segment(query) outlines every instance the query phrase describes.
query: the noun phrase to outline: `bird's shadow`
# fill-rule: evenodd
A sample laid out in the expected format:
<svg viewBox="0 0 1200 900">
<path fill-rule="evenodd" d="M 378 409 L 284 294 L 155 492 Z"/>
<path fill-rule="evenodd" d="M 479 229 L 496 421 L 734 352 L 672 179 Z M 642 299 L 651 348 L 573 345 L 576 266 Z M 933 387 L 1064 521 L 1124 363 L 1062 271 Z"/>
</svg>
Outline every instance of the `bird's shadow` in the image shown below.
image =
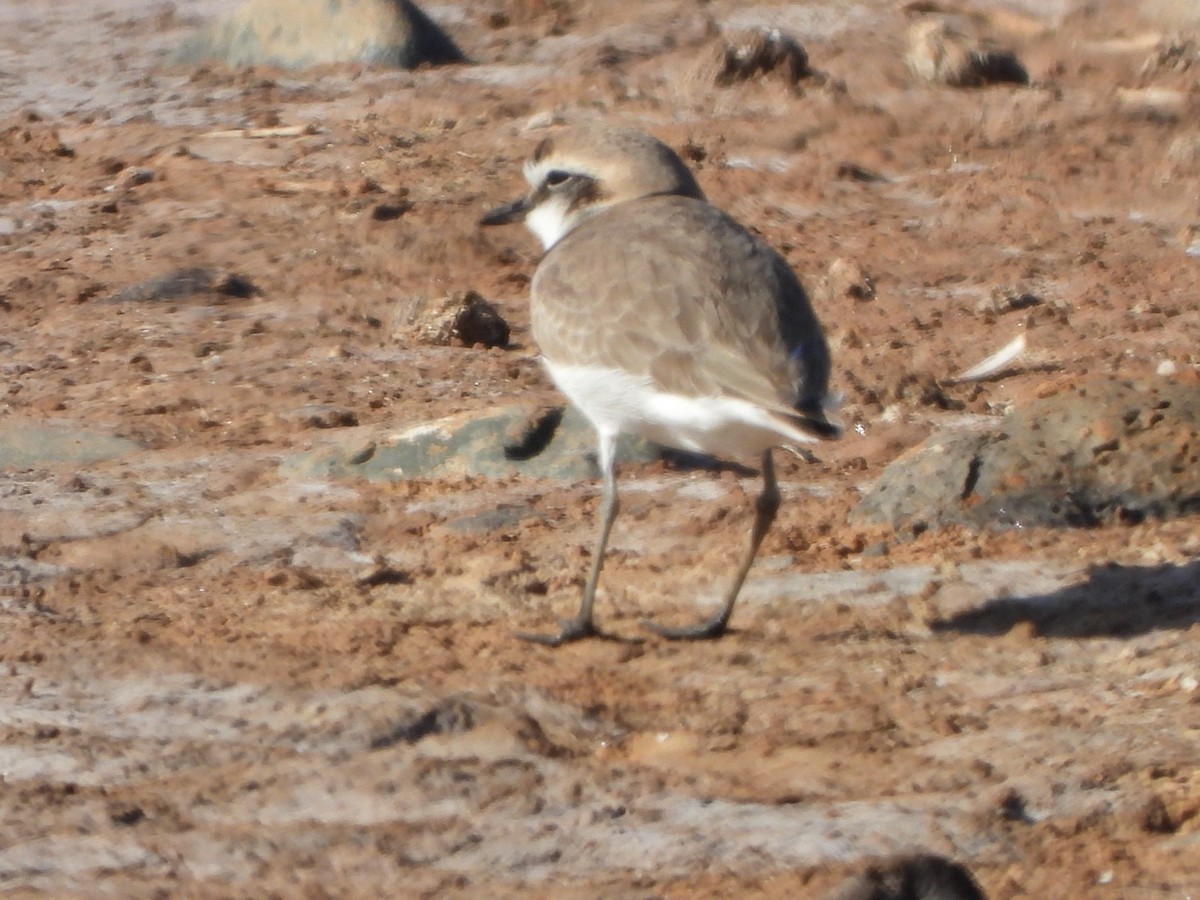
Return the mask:
<svg viewBox="0 0 1200 900">
<path fill-rule="evenodd" d="M 739 477 L 752 477 L 759 474 L 759 470 L 735 461 L 720 458 L 715 456 L 658 445 L 652 445 L 659 459 L 670 471 L 692 472 L 696 471 L 717 473 L 730 472 Z M 598 454 L 590 450 L 585 456 L 594 478 L 600 478 L 602 474 Z M 633 463 L 618 459 L 618 464 L 627 467 Z"/>
<path fill-rule="evenodd" d="M 1157 630 L 1186 629 L 1200 621 L 1200 560 L 1178 565 L 1126 566 L 1113 563 L 1092 568 L 1086 581 L 1047 594 L 998 598 L 980 607 L 931 623 L 933 631 L 985 635 L 1003 635 L 1018 624 L 1029 623 L 1039 636 L 1060 638 L 1131 637 Z"/>
<path fill-rule="evenodd" d="M 740 463 L 700 453 L 660 446 L 659 451 L 660 457 L 669 468 L 682 471 L 693 471 L 730 472 L 741 477 L 748 477 L 758 474 L 758 470 Z"/>
</svg>

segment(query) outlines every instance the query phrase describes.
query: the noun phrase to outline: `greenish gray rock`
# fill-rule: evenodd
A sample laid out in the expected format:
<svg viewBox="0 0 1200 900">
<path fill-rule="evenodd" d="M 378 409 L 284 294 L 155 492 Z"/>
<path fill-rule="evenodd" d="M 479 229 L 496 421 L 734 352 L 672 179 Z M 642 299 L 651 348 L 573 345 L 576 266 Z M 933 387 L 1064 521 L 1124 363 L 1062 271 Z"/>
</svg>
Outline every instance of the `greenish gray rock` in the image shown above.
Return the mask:
<svg viewBox="0 0 1200 900">
<path fill-rule="evenodd" d="M 6 421 L 0 427 L 0 469 L 27 469 L 59 464 L 86 465 L 131 454 L 143 449 L 138 443 L 124 438 L 94 432 L 86 429 L 64 425 L 48 425 L 17 421 Z"/>
<path fill-rule="evenodd" d="M 940 432 L 890 465 L 853 513 L 854 520 L 919 531 L 929 527 L 955 523 L 976 527 L 1037 525 L 1087 527 L 1114 521 L 1134 523 L 1148 517 L 1167 517 L 1200 512 L 1200 385 L 1162 380 L 1149 383 L 1093 378 L 1070 384 L 1051 395 L 1019 405 L 988 432 Z"/>
<path fill-rule="evenodd" d="M 191 63 L 214 59 L 237 65 L 269 64 L 295 69 L 324 64 L 351 63 L 400 68 L 414 68 L 420 65 L 465 62 L 465 57 L 448 35 L 410 0 L 249 0 L 233 16 L 183 43 L 177 55 L 177 61 Z"/>
<path fill-rule="evenodd" d="M 599 476 L 595 461 L 596 435 L 588 422 L 573 409 L 547 411 L 539 417 L 527 406 L 513 406 L 488 414 L 462 414 L 384 434 L 375 428 L 346 429 L 330 444 L 285 461 L 282 472 L 295 477 L 358 477 L 378 481 L 398 481 L 416 477 L 509 476 L 517 474 L 572 482 Z M 618 446 L 619 462 L 655 460 L 660 454 L 654 444 L 631 438 L 622 438 Z"/>
</svg>

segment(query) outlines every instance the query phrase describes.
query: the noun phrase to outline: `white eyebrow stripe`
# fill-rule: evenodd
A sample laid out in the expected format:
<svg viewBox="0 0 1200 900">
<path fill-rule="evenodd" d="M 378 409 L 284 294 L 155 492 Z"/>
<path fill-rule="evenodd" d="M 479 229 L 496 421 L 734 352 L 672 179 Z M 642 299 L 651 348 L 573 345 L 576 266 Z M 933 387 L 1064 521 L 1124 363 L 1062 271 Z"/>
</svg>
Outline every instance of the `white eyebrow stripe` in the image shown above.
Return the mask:
<svg viewBox="0 0 1200 900">
<path fill-rule="evenodd" d="M 545 160 L 535 162 L 532 160 L 527 160 L 523 166 L 523 175 L 531 187 L 537 187 L 542 183 L 547 173 L 553 168 L 549 162 Z"/>
</svg>

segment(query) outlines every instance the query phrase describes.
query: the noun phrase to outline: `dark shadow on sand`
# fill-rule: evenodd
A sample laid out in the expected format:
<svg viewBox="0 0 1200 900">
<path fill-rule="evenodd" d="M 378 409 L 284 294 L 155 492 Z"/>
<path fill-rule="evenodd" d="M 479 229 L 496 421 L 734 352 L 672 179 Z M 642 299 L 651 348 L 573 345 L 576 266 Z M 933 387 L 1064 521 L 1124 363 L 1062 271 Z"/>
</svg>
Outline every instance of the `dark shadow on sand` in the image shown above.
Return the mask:
<svg viewBox="0 0 1200 900">
<path fill-rule="evenodd" d="M 1095 567 L 1086 581 L 1049 594 L 995 599 L 978 608 L 932 623 L 933 631 L 986 635 L 1005 634 L 1018 624 L 1030 623 L 1039 636 L 1061 638 L 1130 637 L 1156 630 L 1186 629 L 1200 621 L 1200 560 L 1180 565 L 1134 566 L 1111 564 Z"/>
</svg>

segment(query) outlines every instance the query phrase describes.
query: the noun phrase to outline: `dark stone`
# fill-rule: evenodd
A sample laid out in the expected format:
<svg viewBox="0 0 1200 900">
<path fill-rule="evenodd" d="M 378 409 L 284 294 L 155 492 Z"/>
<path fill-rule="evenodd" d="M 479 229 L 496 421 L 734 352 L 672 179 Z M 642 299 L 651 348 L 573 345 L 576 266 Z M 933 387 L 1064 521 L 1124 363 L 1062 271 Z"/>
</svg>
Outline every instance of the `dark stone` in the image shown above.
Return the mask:
<svg viewBox="0 0 1200 900">
<path fill-rule="evenodd" d="M 984 893 L 968 870 L 961 865 L 935 855 L 920 855 L 871 866 L 863 875 L 855 877 L 841 887 L 829 900 L 986 900 Z"/>
<path fill-rule="evenodd" d="M 235 273 L 230 273 L 217 283 L 216 290 L 219 294 L 238 299 L 247 299 L 262 294 L 261 290 L 246 277 Z"/>
<path fill-rule="evenodd" d="M 472 291 L 467 296 L 467 301 L 457 315 L 454 323 L 453 332 L 455 338 L 467 346 L 507 347 L 510 337 L 510 327 L 493 304 Z"/>
<path fill-rule="evenodd" d="M 248 277 L 234 273 L 225 273 L 212 268 L 201 267 L 182 268 L 119 289 L 101 302 L 108 303 L 154 302 L 178 300 L 206 295 L 212 298 L 224 298 L 247 299 L 262 293 Z"/>
<path fill-rule="evenodd" d="M 373 750 L 384 749 L 399 743 L 414 744 L 426 737 L 438 734 L 458 734 L 467 732 L 476 726 L 477 711 L 475 705 L 466 699 L 452 697 L 417 715 L 406 718 L 385 732 L 372 739 L 369 746 Z"/>
<path fill-rule="evenodd" d="M 299 408 L 287 412 L 283 415 L 287 420 L 298 422 L 308 427 L 323 429 L 348 428 L 358 426 L 358 419 L 356 413 L 352 410 L 347 408 L 328 404 L 307 404 Z"/>
<path fill-rule="evenodd" d="M 882 174 L 856 163 L 847 161 L 839 164 L 835 173 L 838 179 L 870 183 L 888 182 L 888 178 Z"/>
<path fill-rule="evenodd" d="M 983 84 L 1008 84 L 1029 85 L 1030 79 L 1027 70 L 1015 55 L 1008 51 L 984 51 L 974 55 L 973 60 L 978 77 Z"/>
<path fill-rule="evenodd" d="M 409 201 L 405 200 L 397 200 L 399 201 L 381 203 L 376 205 L 371 212 L 371 218 L 376 221 L 390 221 L 397 220 L 407 212 L 412 209 L 413 204 Z"/>
</svg>

